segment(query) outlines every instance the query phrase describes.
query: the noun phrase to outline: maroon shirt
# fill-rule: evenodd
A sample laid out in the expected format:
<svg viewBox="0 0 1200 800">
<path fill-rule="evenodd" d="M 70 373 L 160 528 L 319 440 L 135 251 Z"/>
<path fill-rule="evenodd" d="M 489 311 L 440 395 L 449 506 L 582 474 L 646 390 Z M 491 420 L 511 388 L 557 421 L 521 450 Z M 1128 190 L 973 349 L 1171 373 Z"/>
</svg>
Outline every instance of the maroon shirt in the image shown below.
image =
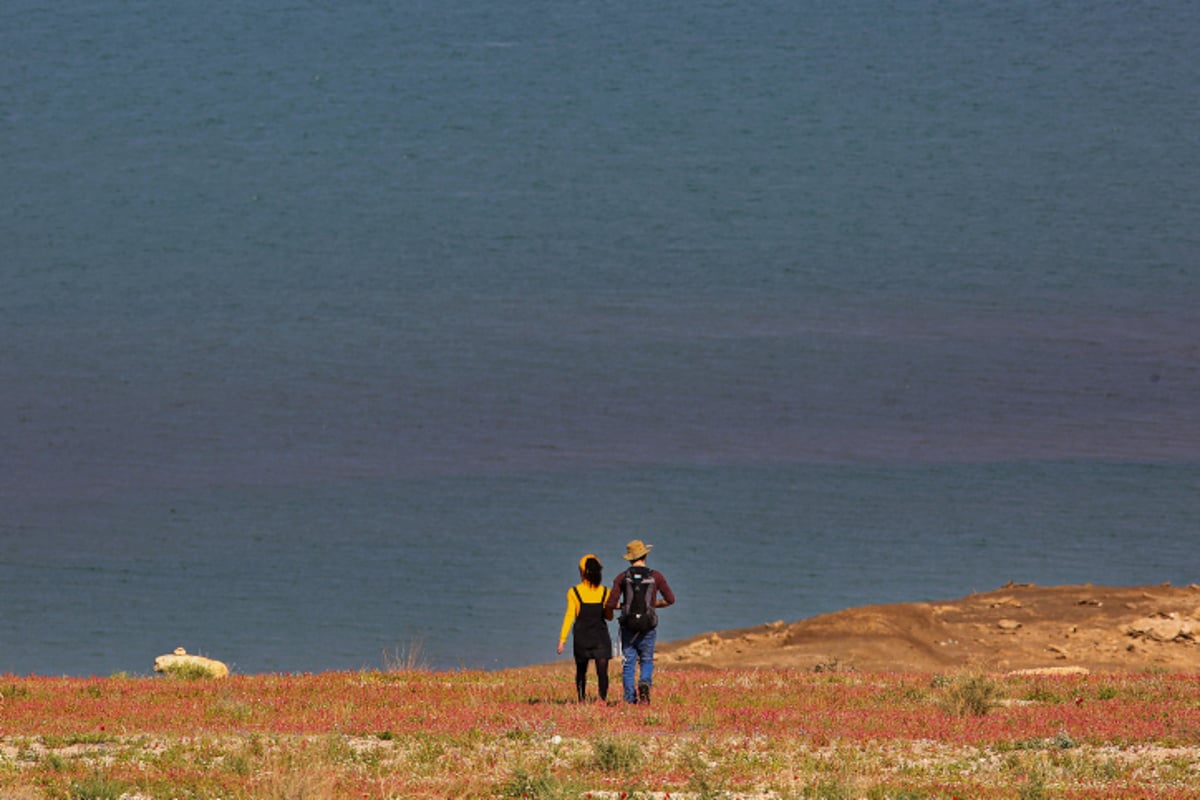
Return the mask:
<svg viewBox="0 0 1200 800">
<path fill-rule="evenodd" d="M 675 596 L 664 576 L 656 570 L 651 570 L 651 576 L 654 580 L 654 585 L 647 600 L 651 607 L 657 607 L 657 595 L 661 594 L 664 608 L 675 603 Z M 628 570 L 619 574 L 614 581 L 613 586 L 605 605 L 605 610 L 616 610 L 623 600 L 622 584 Z"/>
</svg>

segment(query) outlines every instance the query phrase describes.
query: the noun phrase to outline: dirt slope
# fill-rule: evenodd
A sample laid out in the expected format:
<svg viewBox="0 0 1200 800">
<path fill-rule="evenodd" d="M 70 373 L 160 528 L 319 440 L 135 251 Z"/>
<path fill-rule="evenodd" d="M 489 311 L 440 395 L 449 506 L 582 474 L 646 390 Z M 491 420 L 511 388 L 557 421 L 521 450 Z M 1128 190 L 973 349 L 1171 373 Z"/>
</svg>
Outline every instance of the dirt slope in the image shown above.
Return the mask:
<svg viewBox="0 0 1200 800">
<path fill-rule="evenodd" d="M 1101 672 L 1194 671 L 1200 664 L 1200 586 L 1174 587 L 1170 585 L 1119 587 L 1085 585 L 1044 587 L 1011 583 L 995 591 L 972 594 L 957 600 L 859 607 L 789 623 L 780 621 L 752 628 L 710 633 L 684 640 L 659 643 L 658 660 L 665 668 L 682 669 L 784 667 L 814 670 L 941 672 L 970 668 L 993 671 L 1052 668 Z"/>
</svg>

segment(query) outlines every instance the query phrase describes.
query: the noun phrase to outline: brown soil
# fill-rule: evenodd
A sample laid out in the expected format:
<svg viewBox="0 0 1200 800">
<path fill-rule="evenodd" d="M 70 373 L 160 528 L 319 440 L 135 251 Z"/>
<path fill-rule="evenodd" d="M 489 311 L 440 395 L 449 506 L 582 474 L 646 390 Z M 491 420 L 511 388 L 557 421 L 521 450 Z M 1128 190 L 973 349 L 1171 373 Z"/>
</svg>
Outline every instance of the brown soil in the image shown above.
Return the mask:
<svg viewBox="0 0 1200 800">
<path fill-rule="evenodd" d="M 1200 585 L 1177 588 L 1170 585 L 1119 587 L 1085 585 L 1045 587 L 1027 584 L 1010 584 L 994 591 L 972 594 L 958 600 L 859 607 L 789 623 L 781 621 L 745 629 L 708 633 L 684 640 L 659 643 L 656 661 L 673 669 L 774 668 L 918 672 L 942 672 L 967 669 L 995 672 L 1034 670 L 1111 672 L 1191 672 L 1200 664 Z"/>
</svg>

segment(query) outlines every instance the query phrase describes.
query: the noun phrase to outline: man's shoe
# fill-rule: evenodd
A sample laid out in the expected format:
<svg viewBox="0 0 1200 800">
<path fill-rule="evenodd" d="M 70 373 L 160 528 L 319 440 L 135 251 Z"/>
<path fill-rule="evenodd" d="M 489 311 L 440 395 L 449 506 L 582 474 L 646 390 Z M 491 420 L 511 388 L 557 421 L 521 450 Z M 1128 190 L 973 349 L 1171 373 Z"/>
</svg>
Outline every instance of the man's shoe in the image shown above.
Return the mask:
<svg viewBox="0 0 1200 800">
<path fill-rule="evenodd" d="M 644 681 L 643 681 L 638 684 L 638 702 L 642 704 L 650 704 L 650 684 Z"/>
</svg>

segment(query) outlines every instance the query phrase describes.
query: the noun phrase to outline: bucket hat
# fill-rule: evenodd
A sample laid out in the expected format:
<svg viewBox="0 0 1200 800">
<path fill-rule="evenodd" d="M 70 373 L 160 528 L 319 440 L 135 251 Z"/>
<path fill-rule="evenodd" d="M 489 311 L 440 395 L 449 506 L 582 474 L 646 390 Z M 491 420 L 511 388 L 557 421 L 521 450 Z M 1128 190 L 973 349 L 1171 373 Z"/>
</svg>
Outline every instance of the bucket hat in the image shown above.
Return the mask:
<svg viewBox="0 0 1200 800">
<path fill-rule="evenodd" d="M 636 561 L 648 555 L 653 550 L 653 545 L 646 545 L 643 541 L 634 539 L 627 544 L 624 559 L 628 561 Z"/>
</svg>

